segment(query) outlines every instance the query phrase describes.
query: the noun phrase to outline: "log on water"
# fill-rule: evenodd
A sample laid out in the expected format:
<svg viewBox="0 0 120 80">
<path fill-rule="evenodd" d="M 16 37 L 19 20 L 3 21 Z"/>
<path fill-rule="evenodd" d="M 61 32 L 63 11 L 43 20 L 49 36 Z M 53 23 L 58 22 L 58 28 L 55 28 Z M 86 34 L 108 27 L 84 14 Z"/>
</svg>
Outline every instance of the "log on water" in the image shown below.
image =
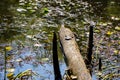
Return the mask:
<svg viewBox="0 0 120 80">
<path fill-rule="evenodd" d="M 73 75 L 77 76 L 77 80 L 92 80 L 89 72 L 87 69 L 82 56 L 80 53 L 79 48 L 75 40 L 75 37 L 73 33 L 70 29 L 66 28 L 63 26 L 62 25 L 59 31 L 59 35 L 61 44 L 64 54 L 66 57 L 68 66 L 72 72 L 73 74 Z"/>
</svg>

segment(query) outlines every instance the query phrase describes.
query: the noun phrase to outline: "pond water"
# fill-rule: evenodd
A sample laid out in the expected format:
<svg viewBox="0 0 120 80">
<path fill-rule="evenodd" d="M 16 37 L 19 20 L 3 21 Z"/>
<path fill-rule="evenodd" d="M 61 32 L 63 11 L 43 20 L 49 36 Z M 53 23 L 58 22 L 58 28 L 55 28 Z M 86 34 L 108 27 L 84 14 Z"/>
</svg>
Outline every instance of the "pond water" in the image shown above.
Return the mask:
<svg viewBox="0 0 120 80">
<path fill-rule="evenodd" d="M 120 23 L 120 4 L 119 0 L 91 0 L 93 1 L 85 0 L 63 0 L 65 1 L 59 0 L 48 1 L 46 0 L 9 0 L 11 1 L 6 0 L 2 0 L 0 3 L 0 80 L 5 80 L 5 75 L 7 75 L 6 76 L 6 80 L 8 80 L 7 76 L 8 78 L 14 77 L 19 77 L 15 80 L 20 80 L 20 76 L 23 76 L 23 74 L 32 74 L 32 76 L 30 76 L 28 80 L 54 80 L 53 62 L 52 57 L 52 44 L 53 32 L 57 33 L 60 27 L 60 25 L 64 23 L 66 27 L 70 28 L 76 34 L 77 38 L 77 42 L 79 46 L 81 54 L 83 54 L 84 59 L 87 52 L 89 28 L 90 24 L 94 24 L 95 25 L 94 30 L 94 37 L 93 60 L 93 76 L 92 80 L 98 80 L 98 77 L 101 77 L 101 80 L 119 80 L 120 78 Z M 60 70 L 62 75 L 63 76 L 65 72 L 66 66 L 61 53 L 60 46 L 58 42 L 58 50 Z M 98 63 L 100 57 L 102 60 L 102 71 L 98 71 Z M 3 72 L 6 70 L 6 74 Z M 6 62 L 5 59 L 5 54 L 6 56 Z"/>
</svg>

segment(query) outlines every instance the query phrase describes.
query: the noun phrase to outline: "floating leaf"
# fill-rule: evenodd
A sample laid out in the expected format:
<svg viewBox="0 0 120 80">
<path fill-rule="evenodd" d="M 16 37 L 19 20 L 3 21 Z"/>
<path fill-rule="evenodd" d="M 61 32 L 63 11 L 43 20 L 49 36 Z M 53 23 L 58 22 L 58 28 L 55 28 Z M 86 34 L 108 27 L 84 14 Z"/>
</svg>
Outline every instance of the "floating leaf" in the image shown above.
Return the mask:
<svg viewBox="0 0 120 80">
<path fill-rule="evenodd" d="M 48 8 L 43 8 L 43 14 L 47 14 L 49 12 Z"/>
<path fill-rule="evenodd" d="M 111 19 L 115 20 L 115 18 L 116 17 L 112 16 Z"/>
<path fill-rule="evenodd" d="M 113 33 L 114 32 L 108 31 L 106 34 L 109 36 L 111 36 Z"/>
<path fill-rule="evenodd" d="M 31 13 L 33 13 L 37 10 L 30 10 Z"/>
<path fill-rule="evenodd" d="M 9 68 L 5 71 L 12 72 L 16 71 L 15 70 L 14 68 Z"/>
<path fill-rule="evenodd" d="M 12 47 L 11 46 L 7 46 L 6 48 L 5 46 L 6 51 L 8 51 L 12 50 Z"/>
<path fill-rule="evenodd" d="M 30 39 L 33 38 L 32 35 L 27 35 L 26 37 Z"/>
<path fill-rule="evenodd" d="M 17 11 L 20 12 L 26 12 L 27 10 L 22 8 L 18 8 Z"/>
<path fill-rule="evenodd" d="M 120 46 L 120 41 L 118 43 Z"/>
<path fill-rule="evenodd" d="M 20 58 L 16 59 L 16 62 L 21 62 L 22 60 L 23 59 Z"/>
<path fill-rule="evenodd" d="M 12 56 L 7 56 L 6 59 L 8 61 L 12 59 Z"/>
<path fill-rule="evenodd" d="M 13 76 L 15 74 L 11 72 L 12 73 L 8 73 L 7 76 L 8 77 Z"/>
<path fill-rule="evenodd" d="M 101 74 L 103 73 L 99 71 L 97 74 L 99 76 L 103 75 Z"/>
<path fill-rule="evenodd" d="M 112 16 L 111 19 L 114 20 L 120 20 L 120 18 Z"/>
<path fill-rule="evenodd" d="M 119 51 L 118 50 L 114 50 L 114 54 L 118 54 Z"/>
<path fill-rule="evenodd" d="M 107 23 L 103 23 L 102 26 L 107 26 Z"/>
<path fill-rule="evenodd" d="M 40 60 L 44 61 L 48 61 L 50 59 L 48 58 L 43 58 Z"/>
<path fill-rule="evenodd" d="M 120 31 L 120 27 L 116 26 L 118 27 L 115 27 L 115 31 L 116 30 Z"/>
<path fill-rule="evenodd" d="M 7 78 L 10 80 L 14 78 L 14 74 L 15 73 L 11 72 L 7 74 Z"/>
<path fill-rule="evenodd" d="M 100 30 L 95 30 L 94 32 L 96 33 L 100 33 Z"/>
<path fill-rule="evenodd" d="M 31 40 L 38 41 L 36 40 L 38 39 L 34 38 Z"/>
<path fill-rule="evenodd" d="M 34 44 L 35 47 L 41 47 L 43 45 L 41 44 Z"/>
</svg>

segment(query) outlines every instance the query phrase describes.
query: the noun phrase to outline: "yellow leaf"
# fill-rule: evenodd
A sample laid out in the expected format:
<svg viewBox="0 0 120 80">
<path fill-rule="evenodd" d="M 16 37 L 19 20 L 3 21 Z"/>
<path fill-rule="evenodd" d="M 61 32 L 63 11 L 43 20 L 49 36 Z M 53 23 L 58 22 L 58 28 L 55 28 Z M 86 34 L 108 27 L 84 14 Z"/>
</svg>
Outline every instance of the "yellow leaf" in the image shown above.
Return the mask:
<svg viewBox="0 0 120 80">
<path fill-rule="evenodd" d="M 118 54 L 119 51 L 118 50 L 114 50 L 114 54 Z"/>
<path fill-rule="evenodd" d="M 93 32 L 100 33 L 100 30 L 96 30 Z"/>
<path fill-rule="evenodd" d="M 14 73 L 11 72 L 7 74 L 7 76 L 8 78 L 13 77 Z"/>
<path fill-rule="evenodd" d="M 50 59 L 48 58 L 43 58 L 40 60 L 44 61 L 48 61 Z"/>
<path fill-rule="evenodd" d="M 118 43 L 120 46 L 120 41 Z"/>
<path fill-rule="evenodd" d="M 6 51 L 8 51 L 12 50 L 12 47 L 11 46 L 7 46 L 6 48 L 5 46 Z"/>
<path fill-rule="evenodd" d="M 102 26 L 107 26 L 107 23 L 103 23 Z"/>
<path fill-rule="evenodd" d="M 106 34 L 109 36 L 110 36 L 114 33 L 109 31 L 108 31 Z"/>
</svg>

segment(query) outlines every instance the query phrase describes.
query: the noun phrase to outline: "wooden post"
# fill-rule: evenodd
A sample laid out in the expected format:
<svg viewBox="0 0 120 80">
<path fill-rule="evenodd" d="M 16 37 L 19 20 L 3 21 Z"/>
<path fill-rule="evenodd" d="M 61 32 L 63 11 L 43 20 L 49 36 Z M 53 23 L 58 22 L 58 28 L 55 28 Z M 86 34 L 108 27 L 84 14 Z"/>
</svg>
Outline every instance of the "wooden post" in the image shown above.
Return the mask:
<svg viewBox="0 0 120 80">
<path fill-rule="evenodd" d="M 62 80 L 61 73 L 60 75 L 59 63 L 58 58 L 57 45 L 57 36 L 55 32 L 54 31 L 53 40 L 53 64 L 54 70 L 55 80 Z"/>
<path fill-rule="evenodd" d="M 93 42 L 93 26 L 90 26 L 89 35 L 89 39 L 88 50 L 87 59 L 88 57 L 89 64 L 91 64 L 92 58 L 92 54 Z"/>
<path fill-rule="evenodd" d="M 70 29 L 66 28 L 63 26 L 62 25 L 59 31 L 60 41 L 63 48 L 62 48 L 64 52 L 64 54 L 66 57 L 68 64 L 67 62 L 69 69 L 70 67 L 71 72 L 72 70 L 73 75 L 77 76 L 77 80 L 92 80 L 92 79 L 88 70 L 87 69 L 82 56 L 80 53 L 79 48 L 75 40 L 75 36 L 74 35 Z"/>
<path fill-rule="evenodd" d="M 87 60 L 85 61 L 88 69 L 89 69 L 90 74 L 92 75 L 92 62 L 91 64 L 92 60 L 92 54 L 93 42 L 93 26 L 91 24 L 89 32 L 89 40 L 87 52 L 88 52 L 87 55 Z"/>
<path fill-rule="evenodd" d="M 99 61 L 99 69 L 97 70 L 102 71 L 102 61 L 100 56 Z"/>
</svg>

